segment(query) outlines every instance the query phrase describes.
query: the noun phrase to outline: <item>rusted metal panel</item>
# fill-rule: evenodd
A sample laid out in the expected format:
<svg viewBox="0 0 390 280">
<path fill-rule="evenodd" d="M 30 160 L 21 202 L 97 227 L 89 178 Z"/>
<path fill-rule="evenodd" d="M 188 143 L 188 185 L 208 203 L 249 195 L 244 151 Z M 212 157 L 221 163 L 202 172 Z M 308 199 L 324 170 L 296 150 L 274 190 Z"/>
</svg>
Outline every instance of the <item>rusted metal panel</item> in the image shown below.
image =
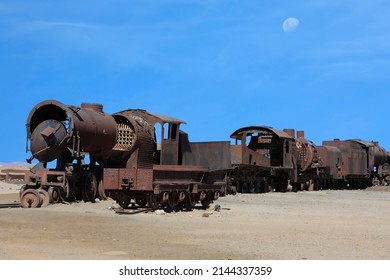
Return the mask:
<svg viewBox="0 0 390 280">
<path fill-rule="evenodd" d="M 64 187 L 66 183 L 66 174 L 64 171 L 44 170 L 37 170 L 36 175 L 41 177 L 41 185 L 48 186 L 57 186 Z"/>
<path fill-rule="evenodd" d="M 165 123 L 185 124 L 186 122 L 182 120 L 168 116 L 160 114 L 151 113 L 141 109 L 128 109 L 119 112 L 116 114 L 121 114 L 135 116 L 143 118 L 145 120 L 152 126 L 156 123 L 164 124 Z"/>
<path fill-rule="evenodd" d="M 180 123 L 186 124 L 186 122 L 182 120 L 168 116 L 165 115 L 152 113 L 149 112 L 147 113 L 150 118 L 155 120 L 156 122 L 165 123 L 171 123 L 182 124 Z"/>
<path fill-rule="evenodd" d="M 119 184 L 119 169 L 117 168 L 105 168 L 103 172 L 103 188 L 106 190 L 120 190 L 122 189 Z"/>
<path fill-rule="evenodd" d="M 134 190 L 141 191 L 149 191 L 153 190 L 153 170 L 151 169 L 137 169 L 137 183 L 134 189 Z"/>
<path fill-rule="evenodd" d="M 245 148 L 243 148 L 242 151 L 243 152 L 242 159 L 242 163 L 244 164 L 261 166 L 268 167 L 272 166 L 272 157 L 269 149 L 259 149 L 255 151 L 251 149 Z"/>
<path fill-rule="evenodd" d="M 138 184 L 137 171 L 137 169 L 133 169 L 121 168 L 120 167 L 118 175 L 117 182 L 119 188 L 122 189 L 132 190 L 136 188 Z"/>
<path fill-rule="evenodd" d="M 348 141 L 355 142 L 364 147 L 367 148 L 374 146 L 374 143 L 367 141 L 359 139 L 349 139 L 345 141 Z"/>
<path fill-rule="evenodd" d="M 60 187 L 64 188 L 67 182 L 66 179 L 66 172 L 62 171 L 58 171 L 46 169 L 42 169 L 32 172 L 30 171 L 26 172 L 25 177 L 25 182 L 31 185 L 40 186 L 51 186 Z"/>
<path fill-rule="evenodd" d="M 158 171 L 169 171 L 188 172 L 208 172 L 210 169 L 204 166 L 196 165 L 154 165 L 153 168 L 153 170 Z"/>
<path fill-rule="evenodd" d="M 275 135 L 280 138 L 283 139 L 294 139 L 294 137 L 292 137 L 287 133 L 284 131 L 275 129 L 271 127 L 265 126 L 251 126 L 247 127 L 241 128 L 232 133 L 230 137 L 234 139 L 241 139 L 243 134 L 245 133 L 246 134 L 262 132 L 266 132 L 270 134 Z"/>
<path fill-rule="evenodd" d="M 348 140 L 342 141 L 336 139 L 333 141 L 323 141 L 323 146 L 332 146 L 337 148 L 340 150 L 342 158 L 341 168 L 341 172 L 344 177 L 366 177 L 370 175 L 368 163 L 367 153 L 366 146 L 361 144 L 360 142 Z"/>
<path fill-rule="evenodd" d="M 110 168 L 105 168 L 103 174 L 103 188 L 106 190 L 116 190 L 139 191 L 151 191 L 153 187 L 153 169 L 144 169 Z"/>
<path fill-rule="evenodd" d="M 389 159 L 389 154 L 384 148 L 380 146 L 378 142 L 371 141 L 371 142 L 359 139 L 352 139 L 348 141 L 350 141 L 355 142 L 359 144 L 363 147 L 366 148 L 368 155 L 368 163 L 369 169 L 373 171 L 373 170 L 375 166 L 379 166 L 385 164 Z"/>
<path fill-rule="evenodd" d="M 323 166 L 327 167 L 326 174 L 323 175 L 328 176 L 329 176 L 334 179 L 341 179 L 342 177 L 341 166 L 342 168 L 342 154 L 340 150 L 336 147 L 328 146 L 329 145 L 324 145 L 322 146 L 318 146 L 319 160 L 321 164 L 321 166 Z"/>
<path fill-rule="evenodd" d="M 163 139 L 161 143 L 161 156 L 160 163 L 164 165 L 177 165 L 179 162 L 179 140 L 177 139 Z"/>
<path fill-rule="evenodd" d="M 241 146 L 243 145 L 232 145 L 230 146 L 231 154 L 231 161 L 232 165 L 236 165 L 244 163 L 243 162 L 243 149 L 245 148 Z"/>
<path fill-rule="evenodd" d="M 191 142 L 183 153 L 182 158 L 182 165 L 196 165 L 207 166 L 209 170 L 216 170 L 227 169 L 231 168 L 230 142 L 224 141 L 219 142 Z"/>
<path fill-rule="evenodd" d="M 154 183 L 161 185 L 176 185 L 187 186 L 195 184 L 206 183 L 208 177 L 210 173 L 208 168 L 203 166 L 192 166 L 174 165 L 176 166 L 170 165 L 154 165 Z"/>
</svg>

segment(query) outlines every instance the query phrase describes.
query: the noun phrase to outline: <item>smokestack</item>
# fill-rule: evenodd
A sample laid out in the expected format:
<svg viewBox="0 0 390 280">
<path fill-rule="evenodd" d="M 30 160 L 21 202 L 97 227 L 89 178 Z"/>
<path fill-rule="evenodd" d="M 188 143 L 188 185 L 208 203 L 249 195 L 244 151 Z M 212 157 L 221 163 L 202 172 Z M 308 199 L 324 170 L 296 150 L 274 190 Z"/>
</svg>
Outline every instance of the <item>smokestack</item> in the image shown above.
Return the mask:
<svg viewBox="0 0 390 280">
<path fill-rule="evenodd" d="M 295 130 L 293 129 L 284 129 L 283 131 L 287 133 L 290 137 L 294 138 L 295 136 Z"/>
<path fill-rule="evenodd" d="M 297 138 L 305 138 L 304 133 L 304 131 L 297 131 Z"/>
</svg>

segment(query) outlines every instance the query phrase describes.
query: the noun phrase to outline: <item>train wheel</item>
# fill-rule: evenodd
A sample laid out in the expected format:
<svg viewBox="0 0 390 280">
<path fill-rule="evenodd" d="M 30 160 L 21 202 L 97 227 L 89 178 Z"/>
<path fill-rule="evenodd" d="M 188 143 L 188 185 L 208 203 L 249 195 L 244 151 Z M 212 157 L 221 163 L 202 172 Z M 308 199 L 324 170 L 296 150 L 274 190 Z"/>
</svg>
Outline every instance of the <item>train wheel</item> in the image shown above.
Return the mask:
<svg viewBox="0 0 390 280">
<path fill-rule="evenodd" d="M 85 178 L 84 183 L 84 185 L 82 191 L 82 197 L 85 202 L 91 201 L 89 202 L 94 202 L 96 196 L 97 190 L 97 180 L 94 174 L 92 173 L 88 173 Z"/>
<path fill-rule="evenodd" d="M 263 179 L 263 182 L 261 183 L 262 187 L 261 188 L 263 191 L 263 193 L 267 193 L 272 191 L 270 183 L 267 181 L 269 180 Z"/>
<path fill-rule="evenodd" d="M 187 196 L 187 192 L 181 191 L 175 195 L 177 196 L 176 198 L 177 202 L 182 204 L 186 202 Z"/>
<path fill-rule="evenodd" d="M 34 189 L 27 189 L 21 194 L 21 198 L 20 201 L 23 208 L 38 208 L 40 207 L 42 203 L 42 199 L 38 191 Z"/>
<path fill-rule="evenodd" d="M 98 184 L 97 195 L 100 200 L 107 200 L 107 196 L 103 187 L 103 180 L 100 180 Z"/>
<path fill-rule="evenodd" d="M 167 201 L 165 203 L 166 206 L 171 209 L 175 207 L 176 205 L 175 198 L 174 200 L 174 195 L 171 193 L 169 193 Z"/>
<path fill-rule="evenodd" d="M 49 194 L 46 190 L 42 189 L 39 189 L 38 191 L 40 195 L 42 200 L 41 207 L 43 208 L 47 207 L 50 203 L 50 198 Z"/>
<path fill-rule="evenodd" d="M 186 197 L 186 203 L 185 205 L 188 211 L 189 210 L 191 209 L 197 204 L 198 200 L 198 196 L 199 195 L 195 194 L 188 193 Z"/>
<path fill-rule="evenodd" d="M 148 207 L 152 209 L 152 210 L 156 210 L 158 208 L 159 202 L 158 200 L 159 196 L 157 195 L 151 194 L 147 194 L 147 203 Z"/>
<path fill-rule="evenodd" d="M 124 194 L 123 192 L 122 192 L 118 194 L 117 200 L 116 200 L 119 205 L 124 209 L 128 209 L 130 204 L 131 200 L 129 196 Z"/>
<path fill-rule="evenodd" d="M 19 198 L 21 201 L 22 193 L 26 190 L 27 186 L 25 185 L 24 185 L 22 186 L 21 187 L 19 193 Z"/>
<path fill-rule="evenodd" d="M 248 185 L 247 182 L 244 182 L 242 186 L 242 193 L 248 193 L 249 191 Z"/>
<path fill-rule="evenodd" d="M 58 188 L 54 187 L 49 187 L 48 192 L 50 200 L 50 203 L 54 203 L 54 204 L 59 202 L 60 200 L 60 194 Z"/>
<path fill-rule="evenodd" d="M 199 194 L 199 200 L 202 201 L 207 197 L 207 192 L 203 191 L 202 190 Z"/>
<path fill-rule="evenodd" d="M 64 187 L 59 188 L 59 196 L 61 201 L 67 201 L 70 197 L 70 185 L 68 180 L 66 178 L 65 181 Z"/>
<path fill-rule="evenodd" d="M 372 181 L 369 186 L 371 185 L 372 186 L 377 186 L 381 185 L 381 181 L 376 177 L 375 176 L 372 180 Z"/>
<path fill-rule="evenodd" d="M 218 200 L 220 196 L 220 195 L 219 191 L 215 191 L 213 196 L 213 200 Z"/>
<path fill-rule="evenodd" d="M 311 191 L 317 191 L 319 188 L 319 179 L 312 179 L 314 180 L 310 180 L 310 185 L 308 190 Z"/>
<path fill-rule="evenodd" d="M 210 193 L 206 193 L 206 196 L 205 197 L 201 202 L 202 205 L 205 209 L 209 207 L 211 202 L 210 195 L 211 195 Z"/>
<path fill-rule="evenodd" d="M 145 207 L 147 204 L 147 202 L 145 198 L 136 198 L 135 200 L 138 206 L 139 205 L 141 207 Z"/>
</svg>

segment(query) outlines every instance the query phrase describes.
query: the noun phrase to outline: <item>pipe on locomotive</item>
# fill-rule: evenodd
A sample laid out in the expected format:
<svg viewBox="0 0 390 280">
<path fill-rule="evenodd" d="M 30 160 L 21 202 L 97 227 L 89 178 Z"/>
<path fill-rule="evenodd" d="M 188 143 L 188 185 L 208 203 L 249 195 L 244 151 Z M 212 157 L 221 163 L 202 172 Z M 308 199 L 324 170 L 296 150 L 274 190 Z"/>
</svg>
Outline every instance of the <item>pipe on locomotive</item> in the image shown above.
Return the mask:
<svg viewBox="0 0 390 280">
<path fill-rule="evenodd" d="M 115 156 L 120 149 L 122 159 L 124 153 L 130 154 L 136 143 L 136 136 L 134 133 L 133 121 L 121 115 L 111 115 L 103 112 L 103 106 L 99 104 L 82 103 L 80 107 L 66 105 L 56 100 L 48 100 L 37 104 L 31 111 L 27 119 L 26 127 L 28 139 L 30 142 L 30 147 L 26 147 L 30 149 L 32 156 L 27 161 L 31 162 L 34 158 L 41 162 L 45 163 L 50 162 L 61 157 L 65 154 L 74 158 L 80 157 L 80 154 L 85 153 L 106 159 Z M 120 135 L 124 128 L 131 139 L 126 139 L 127 147 L 123 148 L 123 143 L 119 143 L 123 137 Z"/>
</svg>

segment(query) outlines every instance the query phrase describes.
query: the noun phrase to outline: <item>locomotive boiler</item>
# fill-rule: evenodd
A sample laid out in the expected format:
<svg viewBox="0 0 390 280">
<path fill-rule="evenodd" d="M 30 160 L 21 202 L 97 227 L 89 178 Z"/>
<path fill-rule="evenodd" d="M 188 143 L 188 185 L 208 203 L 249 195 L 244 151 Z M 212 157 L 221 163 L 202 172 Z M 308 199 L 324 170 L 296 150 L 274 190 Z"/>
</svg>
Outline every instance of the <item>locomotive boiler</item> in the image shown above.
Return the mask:
<svg viewBox="0 0 390 280">
<path fill-rule="evenodd" d="M 113 114 L 103 113 L 103 105 L 83 103 L 79 106 L 70 106 L 54 100 L 48 100 L 37 104 L 31 111 L 28 117 L 26 126 L 28 139 L 27 148 L 31 153 L 30 162 L 36 159 L 39 163 L 26 174 L 26 184 L 21 188 L 20 195 L 22 207 L 40 207 L 56 202 L 82 199 L 86 201 L 94 201 L 96 197 L 104 200 L 108 192 L 124 209 L 134 204 L 156 208 L 161 205 L 172 207 L 178 204 L 189 208 L 200 202 L 205 207 L 218 198 L 220 194 L 224 194 L 227 182 L 226 170 L 229 161 L 219 157 L 229 152 L 229 142 L 206 142 L 194 143 L 190 142 L 186 133 L 180 130 L 181 120 L 140 110 L 130 109 Z M 47 164 L 56 160 L 55 167 L 49 169 Z M 217 158 L 209 159 L 209 154 L 215 154 Z M 156 126 L 159 126 L 160 135 L 156 135 Z"/>
</svg>

